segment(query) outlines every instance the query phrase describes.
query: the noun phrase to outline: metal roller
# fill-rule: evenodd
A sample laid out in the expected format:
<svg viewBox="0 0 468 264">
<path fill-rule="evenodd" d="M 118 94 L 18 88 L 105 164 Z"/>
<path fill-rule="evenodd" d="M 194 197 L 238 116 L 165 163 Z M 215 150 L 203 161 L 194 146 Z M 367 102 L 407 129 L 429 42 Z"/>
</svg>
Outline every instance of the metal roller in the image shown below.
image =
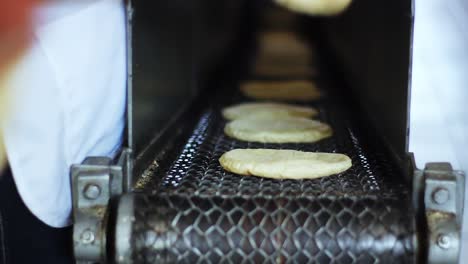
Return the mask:
<svg viewBox="0 0 468 264">
<path fill-rule="evenodd" d="M 117 218 L 116 233 L 117 253 L 115 262 L 122 263 L 352 263 L 411 263 L 414 256 L 412 221 L 398 199 L 389 198 L 383 199 L 373 196 L 358 198 L 354 197 L 282 198 L 260 198 L 248 199 L 241 197 L 200 197 L 177 195 L 130 195 L 122 197 Z"/>
</svg>

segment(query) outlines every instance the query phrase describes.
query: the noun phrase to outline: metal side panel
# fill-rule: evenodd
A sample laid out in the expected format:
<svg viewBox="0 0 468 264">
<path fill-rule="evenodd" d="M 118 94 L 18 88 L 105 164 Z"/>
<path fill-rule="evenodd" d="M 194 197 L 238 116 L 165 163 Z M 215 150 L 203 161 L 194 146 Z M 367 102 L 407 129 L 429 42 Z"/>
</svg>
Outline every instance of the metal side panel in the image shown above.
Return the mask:
<svg viewBox="0 0 468 264">
<path fill-rule="evenodd" d="M 135 158 L 141 156 L 151 141 L 174 116 L 189 102 L 192 95 L 193 41 L 192 35 L 193 29 L 193 18 L 191 2 L 182 1 L 153 1 L 133 0 L 128 3 L 128 26 L 129 38 L 128 42 L 129 64 L 129 108 L 129 134 L 128 138 L 129 144 L 133 151 Z"/>
<path fill-rule="evenodd" d="M 233 0 L 219 2 L 214 0 L 198 1 L 162 0 L 155 1 L 133 0 L 128 2 L 127 8 L 128 24 L 128 95 L 128 142 L 134 156 L 135 164 L 134 169 L 137 176 L 147 166 L 155 154 L 154 143 L 161 140 L 166 130 L 188 106 L 199 90 L 200 86 L 227 54 L 240 29 L 239 24 L 246 19 L 245 1 Z"/>
<path fill-rule="evenodd" d="M 377 1 L 373 0 L 356 0 L 343 15 L 333 18 L 323 19 L 324 32 L 327 39 L 326 46 L 335 56 L 352 93 L 366 113 L 369 119 L 383 137 L 401 164 L 401 169 L 406 169 L 408 145 L 408 134 L 409 92 L 411 72 L 411 49 L 413 22 L 413 5 L 412 0 Z"/>
</svg>

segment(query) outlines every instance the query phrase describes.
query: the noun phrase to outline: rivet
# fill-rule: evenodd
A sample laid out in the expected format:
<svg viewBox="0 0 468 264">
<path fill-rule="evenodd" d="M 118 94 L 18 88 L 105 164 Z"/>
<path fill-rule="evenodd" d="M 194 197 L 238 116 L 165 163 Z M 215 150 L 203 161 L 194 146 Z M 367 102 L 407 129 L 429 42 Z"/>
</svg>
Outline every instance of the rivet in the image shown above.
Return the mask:
<svg viewBox="0 0 468 264">
<path fill-rule="evenodd" d="M 95 241 L 95 237 L 94 233 L 90 230 L 89 229 L 84 231 L 83 231 L 80 237 L 81 242 L 84 244 L 89 244 Z"/>
<path fill-rule="evenodd" d="M 437 237 L 437 244 L 440 248 L 445 249 L 446 249 L 450 248 L 451 240 L 449 236 L 445 234 L 442 234 Z"/>
<path fill-rule="evenodd" d="M 446 188 L 438 188 L 434 190 L 432 194 L 432 199 L 434 203 L 441 205 L 445 203 L 449 200 L 450 193 L 449 192 Z"/>
<path fill-rule="evenodd" d="M 99 186 L 95 184 L 88 184 L 84 189 L 84 194 L 85 198 L 92 200 L 93 200 L 97 199 L 100 195 L 101 194 L 101 190 Z"/>
</svg>

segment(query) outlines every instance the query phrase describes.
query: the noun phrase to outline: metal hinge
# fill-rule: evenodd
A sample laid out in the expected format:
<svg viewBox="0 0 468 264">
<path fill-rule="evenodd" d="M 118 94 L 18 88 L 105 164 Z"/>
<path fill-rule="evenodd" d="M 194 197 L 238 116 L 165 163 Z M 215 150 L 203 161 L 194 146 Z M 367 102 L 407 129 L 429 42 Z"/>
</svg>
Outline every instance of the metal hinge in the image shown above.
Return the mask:
<svg viewBox="0 0 468 264">
<path fill-rule="evenodd" d="M 74 252 L 77 261 L 85 263 L 103 262 L 107 259 L 106 252 L 106 229 L 108 209 L 109 202 L 111 198 L 118 196 L 129 190 L 130 160 L 130 151 L 126 149 L 122 151 L 117 164 L 113 164 L 112 159 L 105 157 L 89 157 L 84 160 L 82 164 L 72 166 L 71 170 L 74 226 L 73 231 Z"/>
<path fill-rule="evenodd" d="M 427 228 L 427 233 L 423 235 L 427 248 L 427 263 L 458 263 L 461 246 L 461 237 L 464 195 L 464 176 L 463 172 L 453 170 L 449 163 L 428 163 L 422 173 L 424 181 L 424 192 L 423 196 L 424 206 L 424 215 Z"/>
</svg>

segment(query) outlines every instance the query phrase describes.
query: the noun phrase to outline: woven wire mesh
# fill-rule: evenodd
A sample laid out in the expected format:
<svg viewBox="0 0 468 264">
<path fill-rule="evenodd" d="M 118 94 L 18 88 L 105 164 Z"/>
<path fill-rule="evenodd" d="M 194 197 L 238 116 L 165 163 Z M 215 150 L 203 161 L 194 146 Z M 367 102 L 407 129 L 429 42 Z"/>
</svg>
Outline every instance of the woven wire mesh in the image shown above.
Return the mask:
<svg viewBox="0 0 468 264">
<path fill-rule="evenodd" d="M 136 207 L 133 243 L 136 249 L 133 256 L 134 263 L 410 263 L 413 249 L 411 233 L 412 227 L 406 216 L 407 212 L 397 199 L 350 198 L 274 198 L 251 198 L 233 197 L 229 198 L 215 197 L 205 198 L 194 196 L 170 195 L 143 196 L 136 197 Z"/>
<path fill-rule="evenodd" d="M 352 119 L 352 113 L 347 113 L 339 106 L 331 102 L 323 101 L 312 105 L 320 110 L 319 120 L 323 121 L 331 125 L 334 131 L 334 136 L 315 143 L 307 144 L 300 143 L 282 144 L 273 144 L 249 142 L 232 139 L 224 134 L 223 130 L 226 123 L 221 114 L 222 108 L 236 101 L 239 95 L 226 96 L 225 102 L 218 100 L 201 115 L 200 120 L 180 152 L 176 154 L 174 160 L 164 161 L 158 161 L 161 166 L 146 185 L 141 187 L 142 191 L 150 192 L 184 194 L 191 194 L 205 196 L 255 196 L 262 197 L 266 196 L 279 197 L 283 196 L 306 197 L 324 195 L 366 195 L 391 196 L 395 197 L 408 196 L 408 190 L 401 177 L 395 170 L 390 158 L 384 151 L 377 138 L 363 138 L 362 134 Z M 218 161 L 219 157 L 226 152 L 238 148 L 257 148 L 290 149 L 315 152 L 343 153 L 352 158 L 353 167 L 342 174 L 311 180 L 277 180 L 264 178 L 240 176 L 223 170 Z"/>
<path fill-rule="evenodd" d="M 266 144 L 239 141 L 225 136 L 223 130 L 226 122 L 221 115 L 221 109 L 230 104 L 247 100 L 236 93 L 212 98 L 181 150 L 168 154 L 166 160 L 158 160 L 159 167 L 155 171 L 145 172 L 151 178 L 136 191 L 146 194 L 137 196 L 133 230 L 134 258 L 136 263 L 172 262 L 193 263 L 397 263 L 412 262 L 414 256 L 413 239 L 415 229 L 409 191 L 402 178 L 377 138 L 373 137 L 339 104 L 324 100 L 312 105 L 320 110 L 319 119 L 330 124 L 334 130 L 333 137 L 311 144 Z M 351 157 L 354 166 L 347 171 L 333 176 L 310 180 L 277 180 L 248 176 L 240 176 L 223 170 L 217 159 L 225 152 L 236 148 L 267 148 L 344 153 Z"/>
</svg>

